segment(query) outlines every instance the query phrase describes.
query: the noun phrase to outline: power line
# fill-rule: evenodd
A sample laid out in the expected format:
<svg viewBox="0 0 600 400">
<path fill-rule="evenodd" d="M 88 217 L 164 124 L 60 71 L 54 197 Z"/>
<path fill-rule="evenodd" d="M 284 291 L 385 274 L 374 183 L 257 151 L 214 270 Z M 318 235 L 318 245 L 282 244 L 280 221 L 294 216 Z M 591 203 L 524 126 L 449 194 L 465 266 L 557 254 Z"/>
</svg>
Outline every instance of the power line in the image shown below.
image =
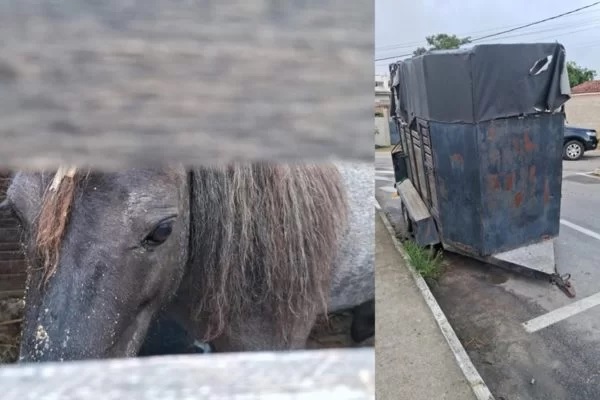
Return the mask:
<svg viewBox="0 0 600 400">
<path fill-rule="evenodd" d="M 555 33 L 551 36 L 545 36 L 535 39 L 540 40 L 552 39 L 559 36 L 562 36 L 574 33 L 588 30 L 593 29 L 600 27 L 600 24 L 596 23 L 585 27 L 585 25 L 577 29 L 571 30 L 564 32 L 559 32 Z M 529 32 L 513 35 L 504 36 L 496 39 L 496 40 L 500 40 L 513 38 L 532 35 L 536 35 L 542 33 L 553 31 L 556 29 L 547 29 L 545 30 L 536 31 L 532 32 Z"/>
<path fill-rule="evenodd" d="M 537 35 L 542 33 L 551 32 L 557 32 L 552 36 L 560 36 L 577 32 L 585 30 L 593 29 L 599 26 L 600 18 L 595 18 L 586 20 L 585 23 L 578 24 L 580 28 L 585 28 L 583 29 L 560 33 L 561 30 L 572 29 L 574 25 L 573 23 L 563 24 L 556 25 L 548 28 L 540 29 L 501 37 L 496 39 L 506 39 L 520 37 L 524 36 Z M 406 46 L 409 47 L 415 47 L 413 46 Z M 582 20 L 577 22 L 583 22 Z"/>
<path fill-rule="evenodd" d="M 594 6 L 600 4 L 600 0 L 596 2 L 586 6 L 581 7 L 577 9 L 570 11 L 551 17 L 524 25 L 514 28 L 503 31 L 497 33 L 484 36 L 470 40 L 472 42 L 481 40 L 511 32 L 528 27 L 559 18 Z"/>
<path fill-rule="evenodd" d="M 596 2 L 564 13 L 563 13 L 547 18 L 513 28 L 492 34 L 472 39 L 469 43 L 486 39 L 493 37 L 499 36 L 503 34 L 526 28 L 532 26 L 545 22 L 569 15 L 580 11 L 594 6 L 600 4 L 600 0 Z M 400 58 L 410 56 L 414 53 L 413 52 L 405 54 L 380 58 L 376 58 L 375 61 L 382 61 Z"/>
<path fill-rule="evenodd" d="M 420 41 L 405 42 L 399 43 L 380 46 L 375 48 L 375 50 L 380 50 L 384 51 L 389 50 L 403 48 L 408 48 L 423 44 L 427 44 L 425 40 L 418 40 Z M 474 31 L 467 32 L 462 34 L 458 34 L 457 36 L 462 37 L 467 37 L 477 33 L 481 33 L 486 32 L 495 31 L 499 29 L 503 29 L 519 27 L 522 25 L 518 24 L 512 24 L 510 25 L 505 25 L 497 27 Z M 581 10 L 580 10 L 568 15 L 565 15 L 565 17 L 581 16 Z M 589 13 L 600 12 L 600 9 L 590 11 L 584 16 L 589 16 Z M 555 27 L 563 26 L 566 24 L 560 24 Z M 583 23 L 585 19 L 581 21 L 575 21 Z M 548 26 L 553 28 L 553 25 Z"/>
<path fill-rule="evenodd" d="M 380 58 L 376 58 L 375 60 L 376 62 L 381 61 L 387 60 L 400 58 L 409 56 L 413 55 L 412 51 L 411 53 L 408 53 L 400 55 L 393 56 Z"/>
</svg>

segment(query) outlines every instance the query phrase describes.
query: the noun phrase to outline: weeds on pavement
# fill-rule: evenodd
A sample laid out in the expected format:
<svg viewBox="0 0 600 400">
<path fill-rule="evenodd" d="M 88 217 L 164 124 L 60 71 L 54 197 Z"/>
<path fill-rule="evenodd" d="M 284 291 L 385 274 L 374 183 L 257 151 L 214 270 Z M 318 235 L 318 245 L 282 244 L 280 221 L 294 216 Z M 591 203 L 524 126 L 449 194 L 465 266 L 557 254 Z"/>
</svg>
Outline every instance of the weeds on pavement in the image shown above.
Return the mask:
<svg viewBox="0 0 600 400">
<path fill-rule="evenodd" d="M 436 280 L 439 278 L 442 272 L 442 265 L 443 257 L 442 252 L 436 251 L 433 249 L 427 249 L 419 246 L 412 241 L 406 240 L 403 245 L 410 259 L 410 261 L 413 266 L 426 281 Z"/>
</svg>

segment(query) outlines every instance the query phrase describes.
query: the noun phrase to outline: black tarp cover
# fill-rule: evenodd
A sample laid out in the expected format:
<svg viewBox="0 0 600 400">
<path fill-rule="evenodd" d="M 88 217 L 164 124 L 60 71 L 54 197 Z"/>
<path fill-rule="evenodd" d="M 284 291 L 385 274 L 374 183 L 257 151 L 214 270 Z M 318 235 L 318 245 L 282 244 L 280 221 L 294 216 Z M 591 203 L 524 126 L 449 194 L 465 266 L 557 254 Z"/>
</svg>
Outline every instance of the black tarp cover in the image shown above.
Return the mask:
<svg viewBox="0 0 600 400">
<path fill-rule="evenodd" d="M 494 119 L 554 111 L 560 108 L 571 96 L 566 67 L 564 47 L 557 43 L 534 43 L 530 44 L 501 44 L 477 45 L 468 49 L 435 51 L 390 65 L 392 92 L 392 114 L 409 123 L 416 117 L 432 121 L 455 123 L 475 123 Z"/>
</svg>

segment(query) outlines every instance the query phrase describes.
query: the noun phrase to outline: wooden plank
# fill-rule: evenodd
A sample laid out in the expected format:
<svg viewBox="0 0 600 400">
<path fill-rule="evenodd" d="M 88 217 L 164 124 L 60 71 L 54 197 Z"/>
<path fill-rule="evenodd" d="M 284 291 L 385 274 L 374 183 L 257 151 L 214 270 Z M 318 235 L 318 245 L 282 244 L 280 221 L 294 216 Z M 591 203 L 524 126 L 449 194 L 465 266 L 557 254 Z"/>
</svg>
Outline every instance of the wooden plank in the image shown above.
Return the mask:
<svg viewBox="0 0 600 400">
<path fill-rule="evenodd" d="M 0 242 L 9 242 L 11 243 L 18 242 L 22 234 L 21 230 L 17 228 L 2 228 L 4 229 L 0 229 Z"/>
<path fill-rule="evenodd" d="M 16 221 L 12 213 L 9 209 L 0 209 L 0 221 L 8 220 L 12 221 Z M 4 189 L 3 187 L 1 191 L 0 189 L 0 194 L 3 195 L 8 187 L 8 183 Z"/>
<path fill-rule="evenodd" d="M 416 222 L 422 221 L 432 217 L 423 200 L 410 180 L 405 180 L 397 186 L 399 194 L 411 218 Z"/>
<path fill-rule="evenodd" d="M 0 242 L 0 251 L 20 251 L 21 249 L 21 244 L 18 242 L 13 242 Z"/>
<path fill-rule="evenodd" d="M 0 279 L 5 279 L 8 275 L 17 274 L 22 274 L 26 273 L 27 269 L 27 262 L 23 259 L 18 260 L 0 260 Z"/>
<path fill-rule="evenodd" d="M 24 258 L 24 254 L 22 251 L 16 250 L 1 250 L 0 248 L 0 261 L 6 261 L 23 260 Z"/>
<path fill-rule="evenodd" d="M 0 219 L 0 227 L 1 229 L 8 228 L 14 228 L 19 226 L 17 220 L 13 219 Z"/>
<path fill-rule="evenodd" d="M 86 400 L 91 399 L 222 399 L 298 399 L 359 400 L 374 399 L 374 353 L 372 349 L 347 349 L 343 350 L 322 350 L 283 352 L 276 353 L 272 352 L 176 356 L 39 364 L 34 365 L 8 366 L 0 368 L 0 384 L 3 400 L 19 400 L 53 398 Z"/>
<path fill-rule="evenodd" d="M 0 168 L 51 168 L 63 161 L 112 170 L 127 166 L 176 161 L 195 165 L 261 159 L 285 161 L 339 159 L 372 161 L 374 141 L 372 133 L 374 20 L 373 0 L 348 2 L 336 0 L 271 1 L 159 0 L 40 2 L 36 0 L 7 0 L 0 2 L 0 121 Z"/>
<path fill-rule="evenodd" d="M 23 297 L 25 293 L 24 292 L 25 288 L 24 287 L 12 290 L 0 290 L 0 299 L 13 298 Z"/>
<path fill-rule="evenodd" d="M 18 275 L 12 275 L 0 276 L 0 292 L 7 291 L 13 292 L 14 291 L 21 291 L 25 289 L 26 279 L 26 274 L 20 274 Z"/>
<path fill-rule="evenodd" d="M 416 243 L 422 246 L 434 245 L 440 242 L 436 224 L 433 217 L 411 181 L 407 179 L 397 186 L 397 190 L 403 204 L 412 223 L 413 232 Z"/>
</svg>

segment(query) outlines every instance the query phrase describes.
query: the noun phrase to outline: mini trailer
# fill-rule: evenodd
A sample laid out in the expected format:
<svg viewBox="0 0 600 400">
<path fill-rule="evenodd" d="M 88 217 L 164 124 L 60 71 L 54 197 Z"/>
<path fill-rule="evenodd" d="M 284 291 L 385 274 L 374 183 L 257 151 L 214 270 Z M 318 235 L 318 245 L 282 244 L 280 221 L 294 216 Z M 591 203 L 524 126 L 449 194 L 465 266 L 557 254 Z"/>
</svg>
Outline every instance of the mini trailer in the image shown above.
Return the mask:
<svg viewBox="0 0 600 400">
<path fill-rule="evenodd" d="M 562 175 L 562 148 L 565 116 L 564 104 L 570 97 L 563 46 L 557 43 L 480 45 L 464 50 L 436 51 L 389 65 L 391 83 L 391 117 L 400 133 L 400 140 L 392 151 L 396 188 L 401 201 L 407 232 L 420 246 L 441 245 L 445 250 L 471 257 L 495 265 L 548 278 L 570 297 L 576 296 L 568 275 L 561 276 L 557 271 L 554 241 L 559 234 Z"/>
</svg>

